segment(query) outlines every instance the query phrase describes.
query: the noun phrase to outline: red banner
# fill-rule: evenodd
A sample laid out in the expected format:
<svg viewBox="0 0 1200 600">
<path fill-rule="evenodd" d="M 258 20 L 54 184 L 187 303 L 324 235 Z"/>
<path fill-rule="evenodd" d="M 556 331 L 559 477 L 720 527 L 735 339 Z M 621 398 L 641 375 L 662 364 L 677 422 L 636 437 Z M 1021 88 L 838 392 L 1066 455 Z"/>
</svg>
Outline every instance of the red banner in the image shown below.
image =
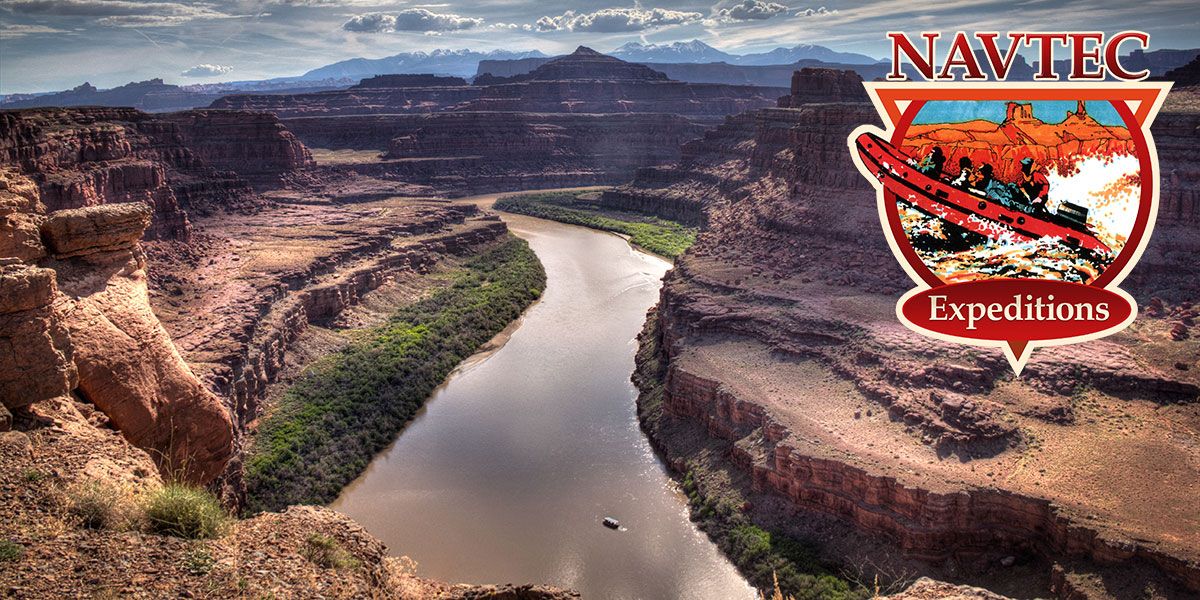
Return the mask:
<svg viewBox="0 0 1200 600">
<path fill-rule="evenodd" d="M 933 287 L 914 294 L 903 301 L 900 311 L 904 319 L 917 327 L 945 336 L 978 340 L 995 340 L 1022 343 L 1032 340 L 1060 340 L 1090 335 L 1121 326 L 1133 317 L 1136 307 L 1126 297 L 1102 288 L 1054 280 L 1008 279 L 991 279 Z"/>
</svg>

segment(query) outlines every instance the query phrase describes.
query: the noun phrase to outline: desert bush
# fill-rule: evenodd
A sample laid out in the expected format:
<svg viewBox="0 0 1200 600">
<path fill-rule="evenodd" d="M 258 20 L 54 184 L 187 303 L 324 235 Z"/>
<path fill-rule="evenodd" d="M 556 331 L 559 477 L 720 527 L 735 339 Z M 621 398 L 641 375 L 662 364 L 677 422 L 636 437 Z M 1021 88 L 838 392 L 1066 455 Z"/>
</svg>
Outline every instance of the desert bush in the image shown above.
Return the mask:
<svg viewBox="0 0 1200 600">
<path fill-rule="evenodd" d="M 24 552 L 24 548 L 22 545 L 7 539 L 0 539 L 0 563 L 12 562 L 20 559 Z"/>
<path fill-rule="evenodd" d="M 650 252 L 673 259 L 679 256 L 694 243 L 698 229 L 681 225 L 677 222 L 646 215 L 610 210 L 580 199 L 576 192 L 551 192 L 502 197 L 494 205 L 495 209 L 627 235 L 632 243 Z"/>
<path fill-rule="evenodd" d="M 324 568 L 341 569 L 356 569 L 361 565 L 360 561 L 347 551 L 333 538 L 320 534 L 312 534 L 306 540 L 300 551 L 301 555 L 315 564 Z"/>
<path fill-rule="evenodd" d="M 204 489 L 179 483 L 171 483 L 149 494 L 144 509 L 148 528 L 155 533 L 193 539 L 215 538 L 223 534 L 232 519 L 213 495 Z"/>
<path fill-rule="evenodd" d="M 127 495 L 111 484 L 93 480 L 72 483 L 64 491 L 66 513 L 81 527 L 91 529 L 110 529 L 119 527 L 130 518 Z"/>
</svg>

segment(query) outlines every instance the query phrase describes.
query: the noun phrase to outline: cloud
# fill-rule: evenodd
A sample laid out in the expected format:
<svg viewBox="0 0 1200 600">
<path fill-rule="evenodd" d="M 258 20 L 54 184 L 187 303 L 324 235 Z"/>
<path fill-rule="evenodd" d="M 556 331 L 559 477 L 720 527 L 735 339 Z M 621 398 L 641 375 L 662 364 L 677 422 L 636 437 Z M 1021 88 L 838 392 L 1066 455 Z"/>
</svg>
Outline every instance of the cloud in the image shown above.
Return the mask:
<svg viewBox="0 0 1200 600">
<path fill-rule="evenodd" d="M 15 24 L 0 25 L 0 35 L 10 38 L 22 37 L 28 35 L 45 34 L 71 33 L 67 30 L 60 29 L 39 25 Z"/>
<path fill-rule="evenodd" d="M 543 16 L 536 21 L 535 27 L 541 31 L 584 31 L 604 33 L 641 31 L 665 26 L 685 24 L 700 21 L 704 15 L 696 12 L 688 12 L 657 8 L 649 9 L 635 8 L 608 8 L 589 13 L 579 13 L 568 11 L 557 17 Z"/>
<path fill-rule="evenodd" d="M 788 7 L 777 3 L 760 0 L 744 0 L 739 3 L 728 7 L 720 8 L 714 7 L 714 14 L 719 18 L 724 20 L 735 21 L 765 20 L 788 11 Z"/>
<path fill-rule="evenodd" d="M 415 32 L 432 32 L 455 31 L 476 28 L 484 23 L 482 19 L 461 16 L 448 13 L 437 13 L 421 8 L 410 8 L 392 14 L 380 13 L 372 13 L 354 16 L 343 24 L 343 30 L 354 32 L 377 33 L 387 33 L 400 31 Z"/>
<path fill-rule="evenodd" d="M 212 64 L 199 64 L 182 71 L 181 75 L 185 77 L 192 77 L 199 78 L 216 76 L 228 74 L 234 70 L 232 66 Z"/>
<path fill-rule="evenodd" d="M 50 16 L 95 18 L 100 25 L 120 25 L 143 26 L 174 25 L 197 19 L 231 18 L 235 16 L 215 9 L 213 5 L 205 3 L 158 2 L 133 0 L 2 0 L 0 7 L 17 13 Z"/>
<path fill-rule="evenodd" d="M 838 10 L 828 10 L 823 5 L 817 9 L 809 8 L 798 12 L 799 15 L 808 16 L 821 16 L 834 15 L 838 13 Z"/>
</svg>

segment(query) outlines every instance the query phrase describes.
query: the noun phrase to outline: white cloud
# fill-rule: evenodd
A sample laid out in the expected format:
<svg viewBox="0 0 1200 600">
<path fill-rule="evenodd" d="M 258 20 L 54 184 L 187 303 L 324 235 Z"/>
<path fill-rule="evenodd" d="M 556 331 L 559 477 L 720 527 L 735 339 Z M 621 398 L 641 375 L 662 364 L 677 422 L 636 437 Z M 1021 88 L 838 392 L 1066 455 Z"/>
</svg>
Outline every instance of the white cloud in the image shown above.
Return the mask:
<svg viewBox="0 0 1200 600">
<path fill-rule="evenodd" d="M 224 65 L 210 64 L 199 64 L 189 68 L 180 73 L 182 76 L 199 78 L 216 76 L 228 74 L 233 71 L 233 67 Z"/>
<path fill-rule="evenodd" d="M 688 12 L 657 8 L 649 9 L 635 8 L 608 8 L 589 13 L 579 13 L 568 11 L 557 17 L 545 16 L 538 19 L 535 25 L 539 31 L 584 31 L 606 33 L 639 31 L 673 25 L 685 24 L 700 21 L 704 15 L 697 12 Z"/>
<path fill-rule="evenodd" d="M 15 24 L 0 25 L 0 36 L 11 38 L 22 37 L 27 35 L 46 34 L 69 33 L 69 31 L 40 25 Z"/>
<path fill-rule="evenodd" d="M 788 7 L 777 3 L 761 0 L 745 0 L 727 7 L 714 7 L 714 13 L 717 17 L 725 20 L 736 21 L 764 20 L 786 12 Z"/>
<path fill-rule="evenodd" d="M 382 13 L 372 13 L 354 16 L 343 24 L 343 30 L 354 32 L 385 33 L 401 31 L 416 32 L 439 32 L 471 29 L 484 24 L 482 19 L 461 16 L 448 13 L 437 13 L 421 8 L 410 8 L 392 14 Z"/>
<path fill-rule="evenodd" d="M 828 10 L 823 5 L 817 9 L 809 8 L 799 12 L 798 14 L 805 16 L 817 16 L 836 15 L 839 10 Z"/>
<path fill-rule="evenodd" d="M 2 0 L 0 7 L 18 13 L 70 17 L 94 17 L 102 24 L 175 24 L 201 18 L 227 18 L 234 16 L 215 9 L 210 3 L 157 2 L 130 0 Z"/>
</svg>

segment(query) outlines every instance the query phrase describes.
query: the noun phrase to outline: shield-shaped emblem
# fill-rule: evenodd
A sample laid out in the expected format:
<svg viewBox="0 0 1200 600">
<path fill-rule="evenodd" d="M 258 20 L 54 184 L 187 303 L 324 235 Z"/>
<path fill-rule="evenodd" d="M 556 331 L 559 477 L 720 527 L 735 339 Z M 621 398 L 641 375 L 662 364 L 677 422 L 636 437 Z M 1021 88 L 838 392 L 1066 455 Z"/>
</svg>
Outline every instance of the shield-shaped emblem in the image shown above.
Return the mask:
<svg viewBox="0 0 1200 600">
<path fill-rule="evenodd" d="M 888 128 L 860 127 L 849 138 L 850 151 L 861 172 L 877 186 L 879 215 L 893 252 L 917 286 L 898 301 L 897 316 L 910 329 L 942 340 L 1001 348 L 1018 374 L 1035 347 L 1080 342 L 1110 335 L 1128 326 L 1138 314 L 1134 299 L 1117 287 L 1146 247 L 1157 210 L 1159 182 L 1157 159 L 1149 127 L 1171 84 L 1142 82 L 1095 84 L 993 84 L 867 83 L 867 89 Z"/>
</svg>

